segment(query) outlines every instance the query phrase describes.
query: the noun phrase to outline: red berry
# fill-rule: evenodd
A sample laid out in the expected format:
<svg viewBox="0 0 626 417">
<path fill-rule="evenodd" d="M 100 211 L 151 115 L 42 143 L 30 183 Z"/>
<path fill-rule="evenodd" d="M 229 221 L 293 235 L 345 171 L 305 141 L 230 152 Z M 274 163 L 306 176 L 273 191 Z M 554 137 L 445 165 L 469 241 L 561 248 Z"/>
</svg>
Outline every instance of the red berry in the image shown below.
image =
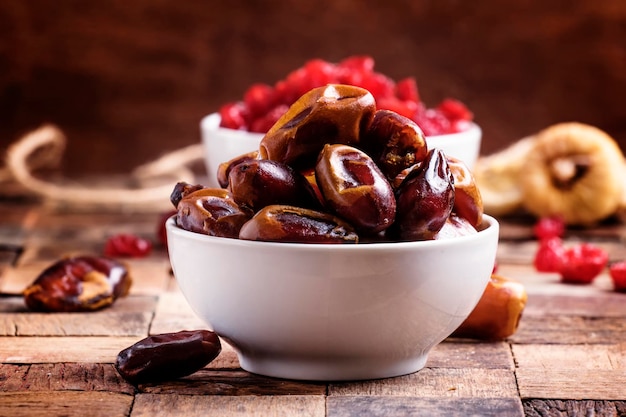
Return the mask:
<svg viewBox="0 0 626 417">
<path fill-rule="evenodd" d="M 540 242 L 538 249 L 535 255 L 534 262 L 535 269 L 540 272 L 560 272 L 565 249 L 561 240 L 559 237 L 554 237 L 545 239 Z"/>
<path fill-rule="evenodd" d="M 152 243 L 148 240 L 132 234 L 117 234 L 109 238 L 105 244 L 104 253 L 105 256 L 114 257 L 132 257 L 136 258 L 148 256 L 152 249 Z"/>
<path fill-rule="evenodd" d="M 446 134 L 450 133 L 450 121 L 440 112 L 434 109 L 425 109 L 424 111 L 418 112 L 414 115 L 413 119 L 418 125 L 426 136 L 432 136 Z"/>
<path fill-rule="evenodd" d="M 611 264 L 609 267 L 609 273 L 612 280 L 615 291 L 622 292 L 626 292 L 626 261 L 622 261 Z"/>
<path fill-rule="evenodd" d="M 282 104 L 275 107 L 265 114 L 265 115 L 258 118 L 253 121 L 250 126 L 250 131 L 260 133 L 267 133 L 271 127 L 275 124 L 282 115 L 286 113 L 289 107 L 286 105 Z"/>
<path fill-rule="evenodd" d="M 473 114 L 469 110 L 461 101 L 449 98 L 442 101 L 437 107 L 436 109 L 445 116 L 448 120 L 470 120 L 473 118 Z"/>
<path fill-rule="evenodd" d="M 565 250 L 563 256 L 560 273 L 562 282 L 580 284 L 589 284 L 600 274 L 607 264 L 608 260 L 608 253 L 603 249 L 589 243 L 579 243 Z"/>
<path fill-rule="evenodd" d="M 162 214 L 159 218 L 158 223 L 156 229 L 156 240 L 162 245 L 166 247 L 167 245 L 167 237 L 165 225 L 166 221 L 172 216 L 177 213 L 177 210 L 172 210 Z"/>
<path fill-rule="evenodd" d="M 554 237 L 563 237 L 566 227 L 565 223 L 560 216 L 554 216 L 552 217 L 545 217 L 538 220 L 533 227 L 533 232 L 536 238 L 540 240 L 547 239 Z"/>
<path fill-rule="evenodd" d="M 375 60 L 370 56 L 365 55 L 361 56 L 356 55 L 354 56 L 348 57 L 343 60 L 339 62 L 338 67 L 341 69 L 347 69 L 351 71 L 364 73 L 368 73 L 373 71 L 375 64 Z"/>
<path fill-rule="evenodd" d="M 225 128 L 236 129 L 246 129 L 246 109 L 245 104 L 241 102 L 231 103 L 226 104 L 220 108 L 219 112 L 221 119 L 220 126 Z"/>
<path fill-rule="evenodd" d="M 390 97 L 377 100 L 377 105 L 378 109 L 390 110 L 410 119 L 412 118 L 418 109 L 418 105 L 416 102 L 408 100 L 401 100 L 395 97 Z"/>
<path fill-rule="evenodd" d="M 397 98 L 403 101 L 411 101 L 417 104 L 420 100 L 416 79 L 412 77 L 408 77 L 397 82 L 395 87 L 396 91 L 395 94 Z"/>
<path fill-rule="evenodd" d="M 243 101 L 251 117 L 263 116 L 274 104 L 274 88 L 266 84 L 258 83 L 248 88 L 244 94 Z"/>
</svg>

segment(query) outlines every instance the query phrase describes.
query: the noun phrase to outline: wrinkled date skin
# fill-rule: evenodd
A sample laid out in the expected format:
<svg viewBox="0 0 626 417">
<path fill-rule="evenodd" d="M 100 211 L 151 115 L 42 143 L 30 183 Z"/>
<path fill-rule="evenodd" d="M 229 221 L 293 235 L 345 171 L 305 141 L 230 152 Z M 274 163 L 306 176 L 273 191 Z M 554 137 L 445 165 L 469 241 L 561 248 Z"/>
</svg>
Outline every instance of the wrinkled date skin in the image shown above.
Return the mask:
<svg viewBox="0 0 626 417">
<path fill-rule="evenodd" d="M 361 146 L 372 158 L 389 180 L 393 180 L 404 170 L 424 160 L 428 151 L 425 136 L 417 124 L 408 118 L 389 110 L 377 110 L 371 123 L 364 133 L 361 142 Z"/>
<path fill-rule="evenodd" d="M 281 205 L 271 205 L 264 208 L 255 214 L 256 215 L 241 228 L 239 239 L 280 242 L 301 243 L 325 243 L 329 244 L 340 243 L 358 243 L 358 236 L 351 225 L 333 215 L 323 212 L 291 206 Z"/>
<path fill-rule="evenodd" d="M 438 149 L 432 149 L 428 154 L 426 158 L 419 167 L 409 173 L 396 192 L 397 207 L 395 223 L 388 229 L 391 238 L 405 241 L 433 239 L 436 233 L 444 226 L 452 211 L 454 203 L 454 180 L 443 152 Z"/>
<path fill-rule="evenodd" d="M 205 186 L 198 184 L 190 184 L 186 182 L 179 182 L 175 185 L 170 197 L 170 201 L 176 209 L 181 200 L 187 195 L 193 192 L 206 188 Z"/>
<path fill-rule="evenodd" d="M 221 351 L 221 343 L 216 333 L 208 330 L 186 330 L 178 332 L 150 336 L 123 350 L 118 354 L 115 366 L 122 377 L 133 384 L 171 380 L 189 375 L 199 370 L 215 359 Z"/>
<path fill-rule="evenodd" d="M 447 157 L 449 167 L 454 179 L 455 196 L 453 209 L 456 214 L 469 221 L 473 227 L 477 227 L 481 224 L 484 211 L 483 207 L 482 198 L 479 189 L 469 168 L 461 161 L 452 157 Z"/>
<path fill-rule="evenodd" d="M 385 176 L 371 158 L 365 153 L 353 147 L 346 145 L 326 145 L 320 154 L 315 171 L 318 184 L 328 207 L 336 214 L 345 219 L 360 232 L 368 234 L 374 234 L 387 229 L 394 221 L 396 209 L 396 203 L 393 189 Z"/>
<path fill-rule="evenodd" d="M 215 188 L 205 188 L 193 192 L 183 197 L 177 207 L 176 224 L 186 230 L 218 237 L 237 238 L 242 225 L 252 217 L 252 212 L 238 205 L 227 190 Z"/>
<path fill-rule="evenodd" d="M 234 200 L 241 206 L 245 206 L 255 212 L 268 205 L 277 204 L 292 205 L 306 208 L 321 209 L 321 204 L 311 184 L 301 173 L 286 165 L 275 161 L 263 159 L 259 160 L 249 160 L 241 163 L 231 169 L 229 175 L 229 182 L 228 189 L 231 193 Z"/>
<path fill-rule="evenodd" d="M 127 295 L 132 283 L 132 279 L 126 266 L 118 261 L 109 258 L 85 255 L 83 256 L 69 257 L 56 262 L 47 268 L 38 276 L 34 282 L 25 289 L 24 296 L 25 302 L 28 308 L 35 311 L 52 312 L 81 312 L 98 310 L 111 305 L 116 299 Z"/>
<path fill-rule="evenodd" d="M 259 155 L 258 151 L 252 151 L 254 152 L 247 153 L 234 158 L 226 162 L 221 163 L 218 167 L 217 176 L 217 181 L 220 187 L 227 188 L 229 183 L 229 174 L 233 167 L 234 167 L 241 163 L 250 161 L 258 159 Z"/>
<path fill-rule="evenodd" d="M 376 103 L 371 93 L 363 88 L 353 86 L 331 84 L 326 86 L 313 89 L 297 100 L 266 134 L 261 141 L 259 149 L 260 158 L 274 160 L 289 165 L 297 169 L 314 166 L 318 155 L 325 144 L 333 144 L 337 143 L 354 145 L 359 142 L 362 131 L 366 129 L 373 117 L 376 109 Z"/>
</svg>

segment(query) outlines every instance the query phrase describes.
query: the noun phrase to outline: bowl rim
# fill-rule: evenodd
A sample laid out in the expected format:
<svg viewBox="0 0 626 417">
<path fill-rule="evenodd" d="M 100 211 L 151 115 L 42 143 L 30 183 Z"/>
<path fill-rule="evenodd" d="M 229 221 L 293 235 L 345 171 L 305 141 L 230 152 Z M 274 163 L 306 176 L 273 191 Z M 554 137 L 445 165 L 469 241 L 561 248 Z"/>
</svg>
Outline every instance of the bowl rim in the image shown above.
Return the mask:
<svg viewBox="0 0 626 417">
<path fill-rule="evenodd" d="M 221 119 L 219 112 L 213 112 L 203 117 L 200 122 L 201 129 L 204 131 L 214 131 L 218 130 L 230 132 L 235 137 L 259 138 L 260 139 L 265 135 L 264 133 L 252 132 L 246 130 L 226 128 L 219 126 Z M 435 138 L 443 140 L 450 138 L 454 138 L 457 136 L 462 134 L 467 135 L 474 135 L 482 132 L 481 126 L 474 121 L 470 121 L 468 130 L 453 133 L 449 133 L 437 135 L 425 136 L 427 138 Z"/>
<path fill-rule="evenodd" d="M 374 242 L 351 244 L 313 244 L 259 241 L 211 236 L 183 229 L 175 224 L 175 213 L 165 221 L 166 231 L 184 238 L 200 242 L 241 247 L 260 248 L 269 248 L 273 247 L 288 251 L 303 251 L 316 252 L 320 251 L 343 252 L 352 252 L 414 250 L 422 248 L 432 248 L 455 246 L 486 238 L 490 235 L 496 234 L 496 240 L 499 235 L 499 223 L 497 219 L 486 214 L 483 215 L 483 223 L 484 227 L 475 234 L 437 240 L 390 242 Z M 168 238 L 168 246 L 172 242 Z"/>
</svg>

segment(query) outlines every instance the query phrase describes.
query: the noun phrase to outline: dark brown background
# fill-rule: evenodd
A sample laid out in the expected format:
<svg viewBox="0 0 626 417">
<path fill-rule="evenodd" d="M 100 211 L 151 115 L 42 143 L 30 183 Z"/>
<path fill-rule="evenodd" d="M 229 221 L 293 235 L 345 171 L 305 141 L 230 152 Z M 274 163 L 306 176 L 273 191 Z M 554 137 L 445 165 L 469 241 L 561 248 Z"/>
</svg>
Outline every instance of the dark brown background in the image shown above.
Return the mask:
<svg viewBox="0 0 626 417">
<path fill-rule="evenodd" d="M 555 122 L 575 120 L 593 124 L 611 133 L 626 149 L 626 1 L 618 0 L 493 1 L 433 0 L 254 1 L 126 0 L 86 1 L 0 0 L 0 150 L 42 122 L 54 122 L 66 132 L 70 141 L 63 169 L 69 175 L 125 172 L 164 153 L 199 141 L 199 119 L 225 102 L 238 99 L 252 82 L 273 83 L 312 57 L 336 61 L 353 54 L 368 54 L 376 58 L 376 69 L 396 79 L 415 75 L 424 101 L 433 105 L 446 96 L 458 97 L 473 110 L 484 131 L 483 153 L 489 153 Z"/>
</svg>

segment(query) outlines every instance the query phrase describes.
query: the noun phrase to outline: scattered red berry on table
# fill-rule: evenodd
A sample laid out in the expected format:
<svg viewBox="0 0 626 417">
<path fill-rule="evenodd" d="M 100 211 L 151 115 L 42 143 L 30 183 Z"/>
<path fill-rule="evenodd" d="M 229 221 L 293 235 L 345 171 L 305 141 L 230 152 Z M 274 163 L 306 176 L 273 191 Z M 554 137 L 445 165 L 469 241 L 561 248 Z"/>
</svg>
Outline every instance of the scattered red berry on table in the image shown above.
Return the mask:
<svg viewBox="0 0 626 417">
<path fill-rule="evenodd" d="M 540 241 L 539 246 L 534 259 L 534 265 L 537 271 L 542 272 L 560 272 L 563 261 L 565 249 L 561 240 L 559 237 L 552 237 L 554 238 L 544 239 Z"/>
<path fill-rule="evenodd" d="M 115 257 L 131 257 L 136 258 L 148 256 L 152 249 L 152 243 L 148 240 L 132 234 L 118 234 L 108 238 L 105 245 L 104 252 L 104 256 Z"/>
<path fill-rule="evenodd" d="M 536 238 L 540 240 L 544 239 L 548 239 L 554 237 L 561 237 L 564 235 L 566 226 L 565 227 L 565 223 L 561 217 L 556 216 L 554 217 L 547 217 L 539 219 L 535 224 L 533 228 L 533 232 Z"/>
<path fill-rule="evenodd" d="M 253 84 L 244 93 L 241 101 L 226 104 L 219 109 L 222 127 L 265 133 L 296 100 L 311 89 L 333 83 L 353 85 L 364 88 L 372 93 L 379 109 L 392 110 L 415 121 L 427 136 L 455 133 L 468 129 L 473 119 L 473 114 L 462 102 L 452 99 L 445 99 L 437 106 L 429 108 L 421 101 L 415 77 L 408 77 L 397 81 L 382 73 L 374 70 L 374 59 L 369 56 L 349 56 L 338 63 L 333 63 L 320 59 L 313 59 L 291 72 L 283 79 L 276 82 L 273 86 L 260 83 Z"/>
<path fill-rule="evenodd" d="M 620 292 L 626 292 L 626 261 L 622 261 L 613 263 L 609 267 L 609 273 L 613 283 L 614 290 Z"/>
<path fill-rule="evenodd" d="M 591 283 L 602 271 L 606 266 L 608 262 L 608 253 L 603 249 L 589 243 L 581 243 L 568 248 L 564 251 L 562 264 L 560 269 L 561 281 L 566 283 L 587 284 Z"/>
</svg>

